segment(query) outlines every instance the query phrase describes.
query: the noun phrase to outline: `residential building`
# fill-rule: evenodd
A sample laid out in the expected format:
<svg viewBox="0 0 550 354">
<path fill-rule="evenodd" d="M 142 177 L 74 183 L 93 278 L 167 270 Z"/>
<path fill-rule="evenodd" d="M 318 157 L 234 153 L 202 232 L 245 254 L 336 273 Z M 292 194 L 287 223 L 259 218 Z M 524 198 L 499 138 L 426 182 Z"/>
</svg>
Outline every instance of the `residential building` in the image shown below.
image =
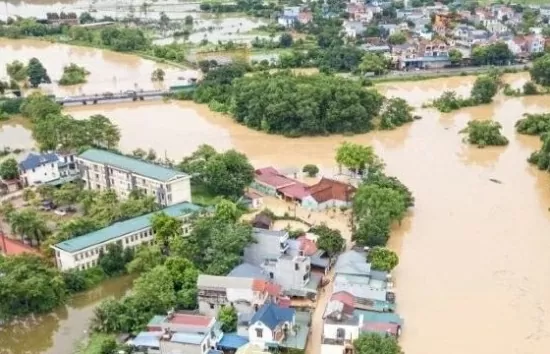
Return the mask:
<svg viewBox="0 0 550 354">
<path fill-rule="evenodd" d="M 184 173 L 141 160 L 98 149 L 89 149 L 77 157 L 76 161 L 86 188 L 93 190 L 114 190 L 121 200 L 127 198 L 132 190 L 140 190 L 146 194 L 154 197 L 159 205 L 168 206 L 184 202 L 191 202 L 190 176 Z"/>
<path fill-rule="evenodd" d="M 244 203 L 252 209 L 256 209 L 260 208 L 263 204 L 263 196 L 260 194 L 253 191 L 247 191 L 244 195 L 243 199 Z"/>
<path fill-rule="evenodd" d="M 226 306 L 232 306 L 236 309 L 238 314 L 243 315 L 251 314 L 258 310 L 267 301 L 276 301 L 280 291 L 279 286 L 260 279 L 226 276 L 216 276 L 200 274 L 197 283 L 198 294 L 197 299 L 200 313 L 212 316 L 216 316 L 220 309 Z"/>
<path fill-rule="evenodd" d="M 348 3 L 345 11 L 349 14 L 349 18 L 354 21 L 359 21 L 369 23 L 373 18 L 375 12 L 373 11 L 374 7 L 370 7 L 362 3 Z"/>
<path fill-rule="evenodd" d="M 263 272 L 269 275 L 269 279 L 282 287 L 283 294 L 288 296 L 311 297 L 315 297 L 317 293 L 317 289 L 323 276 L 311 273 L 311 258 L 300 254 L 292 254 L 288 240 L 288 232 L 282 231 L 267 230 L 254 228 L 253 234 L 255 242 L 248 245 L 244 251 L 244 262 L 261 268 Z"/>
<path fill-rule="evenodd" d="M 308 188 L 308 195 L 303 198 L 301 202 L 302 206 L 309 209 L 320 210 L 337 207 L 350 207 L 356 188 L 347 183 L 323 177 L 318 183 Z"/>
<path fill-rule="evenodd" d="M 258 310 L 251 319 L 249 329 L 249 340 L 252 345 L 256 345 L 261 348 L 267 348 L 271 346 L 277 346 L 283 343 L 284 339 L 292 335 L 295 330 L 294 328 L 295 322 L 295 310 L 290 308 L 283 308 L 271 303 L 267 303 Z"/>
<path fill-rule="evenodd" d="M 301 255 L 306 256 L 310 258 L 312 272 L 317 273 L 323 275 L 327 275 L 331 267 L 331 260 L 324 250 L 318 249 L 316 241 L 310 239 L 306 236 L 301 236 L 296 239 L 287 240 L 290 246 L 289 250 L 289 254 L 294 255 Z"/>
<path fill-rule="evenodd" d="M 78 172 L 74 163 L 74 156 L 71 154 L 57 154 L 53 152 L 43 153 L 38 154 L 32 153 L 26 156 L 23 160 L 19 162 L 20 178 L 24 185 L 34 185 L 53 182 L 69 176 L 76 176 Z"/>
<path fill-rule="evenodd" d="M 365 32 L 366 28 L 362 21 L 345 21 L 343 25 L 344 31 L 347 37 L 354 38 L 358 36 L 360 36 Z"/>
<path fill-rule="evenodd" d="M 370 264 L 366 262 L 366 253 L 354 250 L 350 250 L 341 254 L 338 258 L 334 267 L 335 271 L 335 277 L 333 281 L 333 294 L 344 292 L 351 294 L 353 296 L 355 308 L 382 312 L 387 311 L 393 311 L 395 308 L 395 294 L 392 290 L 393 285 L 390 279 L 389 274 L 385 272 L 372 270 Z"/>
<path fill-rule="evenodd" d="M 264 213 L 260 213 L 258 214 L 257 214 L 252 222 L 253 227 L 255 228 L 264 229 L 268 230 L 272 228 L 273 222 L 272 218 Z"/>
<path fill-rule="evenodd" d="M 287 27 L 291 27 L 298 22 L 305 24 L 311 22 L 312 18 L 312 13 L 308 10 L 303 10 L 298 6 L 285 6 L 281 15 L 278 19 L 278 23 L 283 26 Z"/>
<path fill-rule="evenodd" d="M 97 265 L 100 252 L 105 252 L 107 245 L 115 242 L 121 245 L 125 248 L 129 247 L 133 248 L 143 244 L 152 244 L 154 236 L 151 226 L 151 217 L 156 213 L 151 213 L 134 218 L 119 222 L 102 229 L 77 237 L 61 242 L 51 246 L 55 251 L 56 264 L 61 270 L 78 269 L 86 269 Z M 169 216 L 184 220 L 192 214 L 203 209 L 190 203 L 180 203 L 160 210 Z M 183 229 L 184 234 L 190 233 L 190 225 L 184 222 Z"/>
<path fill-rule="evenodd" d="M 216 350 L 217 344 L 224 336 L 220 325 L 215 318 L 206 316 L 171 312 L 166 316 L 154 316 L 147 325 L 147 331 L 140 333 L 134 338 L 127 343 L 137 347 L 140 350 L 146 351 L 151 354 L 177 353 L 194 354 L 219 354 L 223 353 Z"/>
</svg>

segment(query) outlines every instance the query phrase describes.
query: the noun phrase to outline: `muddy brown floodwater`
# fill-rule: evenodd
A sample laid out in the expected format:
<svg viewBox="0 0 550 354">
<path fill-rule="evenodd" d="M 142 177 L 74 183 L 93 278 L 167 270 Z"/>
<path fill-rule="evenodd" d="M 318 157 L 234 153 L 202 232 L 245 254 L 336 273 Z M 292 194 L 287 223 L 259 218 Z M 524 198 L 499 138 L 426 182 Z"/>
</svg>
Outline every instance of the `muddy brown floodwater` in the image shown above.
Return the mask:
<svg viewBox="0 0 550 354">
<path fill-rule="evenodd" d="M 65 305 L 48 314 L 39 315 L 5 326 L 0 326 L 0 354 L 71 354 L 78 341 L 84 338 L 95 306 L 105 299 L 111 297 L 118 298 L 125 294 L 132 282 L 133 277 L 127 276 L 108 280 L 92 290 L 76 295 Z"/>
<path fill-rule="evenodd" d="M 151 148 L 176 160 L 192 151 L 198 144 L 205 143 L 224 149 L 232 147 L 247 154 L 256 166 L 272 165 L 282 168 L 298 168 L 307 163 L 318 164 L 325 175 L 335 173 L 334 152 L 339 143 L 346 141 L 372 145 L 386 163 L 388 172 L 399 177 L 415 194 L 416 204 L 409 216 L 393 234 L 389 245 L 400 252 L 400 263 L 395 273 L 399 313 L 405 318 L 406 326 L 401 342 L 407 354 L 463 354 L 467 353 L 510 354 L 548 354 L 550 346 L 550 216 L 550 175 L 535 169 L 525 161 L 529 154 L 540 146 L 539 138 L 516 135 L 513 124 L 525 113 L 546 112 L 550 109 L 550 101 L 547 96 L 520 98 L 497 97 L 493 104 L 470 108 L 448 114 L 417 108 L 423 119 L 390 132 L 377 132 L 349 137 L 336 136 L 292 139 L 260 133 L 234 123 L 226 116 L 209 111 L 205 106 L 184 102 L 110 105 L 70 109 L 69 113 L 78 118 L 97 113 L 108 115 L 120 126 L 122 135 L 121 146 L 126 152 L 138 147 Z M 388 83 L 377 87 L 385 93 L 405 98 L 416 107 L 440 94 L 445 89 L 453 89 L 463 94 L 468 92 L 474 80 L 468 76 L 417 82 Z M 511 143 L 505 147 L 479 149 L 464 144 L 458 132 L 472 119 L 490 119 L 500 122 Z M 104 52 L 89 50 L 95 67 L 109 66 L 120 75 L 135 69 L 125 61 L 106 63 Z M 1 334 L 0 343 L 9 343 L 13 353 L 21 352 L 21 345 L 28 337 L 27 332 L 22 336 Z M 526 74 L 507 75 L 505 79 L 517 88 L 527 79 Z M 36 332 L 60 333 L 56 324 L 44 323 Z M 3 54 L 6 49 L 10 58 L 14 58 L 13 45 L 1 48 Z M 30 50 L 21 50 L 20 56 L 28 58 Z M 64 46 L 60 51 L 72 57 Z M 489 179 L 499 179 L 501 184 L 492 183 Z"/>
</svg>

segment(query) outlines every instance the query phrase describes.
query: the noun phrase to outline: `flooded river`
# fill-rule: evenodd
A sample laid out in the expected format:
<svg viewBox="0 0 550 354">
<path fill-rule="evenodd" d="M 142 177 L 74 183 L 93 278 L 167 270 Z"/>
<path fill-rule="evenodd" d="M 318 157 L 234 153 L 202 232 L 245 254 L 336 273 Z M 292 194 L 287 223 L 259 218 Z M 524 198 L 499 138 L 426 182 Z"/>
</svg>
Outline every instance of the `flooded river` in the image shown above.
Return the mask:
<svg viewBox="0 0 550 354">
<path fill-rule="evenodd" d="M 260 133 L 234 123 L 224 115 L 210 112 L 205 106 L 179 102 L 112 105 L 69 109 L 76 118 L 99 112 L 110 117 L 122 128 L 122 150 L 153 147 L 159 154 L 178 160 L 202 142 L 224 149 L 233 147 L 247 154 L 256 166 L 273 165 L 282 168 L 296 168 L 308 163 L 318 164 L 326 175 L 335 172 L 334 155 L 336 147 L 346 140 L 373 146 L 386 163 L 388 172 L 397 176 L 415 193 L 416 205 L 410 216 L 393 235 L 390 245 L 400 252 L 401 261 L 396 273 L 399 312 L 407 321 L 401 344 L 407 354 L 462 354 L 466 353 L 525 354 L 546 354 L 550 345 L 550 214 L 550 175 L 539 171 L 527 164 L 526 157 L 541 145 L 538 138 L 516 135 L 513 124 L 526 112 L 547 112 L 550 108 L 549 97 L 508 98 L 498 96 L 493 104 L 470 108 L 448 114 L 417 108 L 423 119 L 390 132 L 377 132 L 349 137 L 340 136 L 290 139 Z M 464 94 L 470 90 L 474 78 L 458 77 L 418 82 L 388 83 L 378 87 L 382 92 L 404 98 L 417 107 L 440 94 L 447 87 Z M 478 149 L 464 144 L 458 132 L 472 119 L 492 119 L 500 122 L 511 143 L 505 147 Z M 136 69 L 126 61 L 109 61 L 103 52 L 89 50 L 95 66 L 111 65 L 111 71 L 121 75 Z M 15 354 L 28 336 L 6 335 L 3 331 L 0 343 L 9 343 Z M 62 337 L 61 322 L 47 322 L 38 330 L 50 333 L 49 338 Z M 527 80 L 524 73 L 505 77 L 515 87 Z M 14 58 L 13 49 L 4 45 L 9 57 Z M 134 58 L 139 65 L 156 65 Z M 28 51 L 20 50 L 20 56 L 28 58 Z M 488 179 L 499 179 L 503 184 L 494 184 Z M 0 132 L 0 146 L 7 135 Z M 46 62 L 55 60 L 36 54 Z M 70 311 L 63 316 L 72 317 Z"/>
<path fill-rule="evenodd" d="M 88 322 L 92 315 L 94 307 L 105 298 L 112 297 L 120 298 L 130 286 L 133 278 L 128 276 L 109 280 L 104 282 L 98 287 L 90 291 L 76 295 L 65 305 L 48 314 L 35 316 L 34 318 L 0 328 L 0 354 L 71 354 L 76 343 L 85 337 L 88 326 Z"/>
</svg>

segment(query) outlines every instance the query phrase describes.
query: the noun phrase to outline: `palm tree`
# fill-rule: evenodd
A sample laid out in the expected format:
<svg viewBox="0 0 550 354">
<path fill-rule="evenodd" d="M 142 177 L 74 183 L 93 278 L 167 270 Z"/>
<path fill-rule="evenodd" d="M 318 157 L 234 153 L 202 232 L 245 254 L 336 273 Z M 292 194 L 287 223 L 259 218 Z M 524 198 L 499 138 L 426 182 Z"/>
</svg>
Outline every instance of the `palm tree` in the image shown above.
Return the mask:
<svg viewBox="0 0 550 354">
<path fill-rule="evenodd" d="M 27 238 L 35 241 L 38 246 L 42 242 L 50 232 L 45 220 L 35 210 L 29 209 L 24 209 L 21 211 L 12 213 L 9 219 L 9 222 L 13 233 L 20 235 L 22 239 Z"/>
</svg>

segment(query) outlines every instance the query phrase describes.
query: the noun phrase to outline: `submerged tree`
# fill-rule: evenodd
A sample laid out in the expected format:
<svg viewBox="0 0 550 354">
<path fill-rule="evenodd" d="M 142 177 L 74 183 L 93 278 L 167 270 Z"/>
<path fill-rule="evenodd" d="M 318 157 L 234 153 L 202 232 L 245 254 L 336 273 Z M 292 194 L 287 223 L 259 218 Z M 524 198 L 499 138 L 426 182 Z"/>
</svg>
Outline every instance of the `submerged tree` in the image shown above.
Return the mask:
<svg viewBox="0 0 550 354">
<path fill-rule="evenodd" d="M 160 81 L 160 82 L 164 81 L 165 73 L 164 69 L 158 68 L 154 70 L 151 75 L 151 80 L 154 81 Z"/>
<path fill-rule="evenodd" d="M 469 121 L 467 127 L 459 132 L 467 134 L 466 141 L 471 144 L 477 145 L 478 147 L 493 146 L 500 146 L 508 144 L 508 139 L 500 133 L 502 127 L 500 123 L 488 120 L 482 121 Z"/>
<path fill-rule="evenodd" d="M 386 248 L 382 247 L 375 247 L 370 250 L 368 254 L 367 261 L 372 264 L 372 269 L 376 270 L 389 272 L 393 270 L 399 263 L 399 259 L 396 253 Z"/>
<path fill-rule="evenodd" d="M 400 98 L 390 98 L 385 104 L 382 110 L 380 117 L 380 129 L 390 130 L 407 123 L 413 121 L 412 113 L 413 109 L 404 99 Z"/>
<path fill-rule="evenodd" d="M 52 83 L 48 75 L 46 70 L 40 61 L 36 58 L 31 58 L 27 66 L 27 73 L 29 82 L 33 88 L 37 87 L 42 83 Z"/>
</svg>

